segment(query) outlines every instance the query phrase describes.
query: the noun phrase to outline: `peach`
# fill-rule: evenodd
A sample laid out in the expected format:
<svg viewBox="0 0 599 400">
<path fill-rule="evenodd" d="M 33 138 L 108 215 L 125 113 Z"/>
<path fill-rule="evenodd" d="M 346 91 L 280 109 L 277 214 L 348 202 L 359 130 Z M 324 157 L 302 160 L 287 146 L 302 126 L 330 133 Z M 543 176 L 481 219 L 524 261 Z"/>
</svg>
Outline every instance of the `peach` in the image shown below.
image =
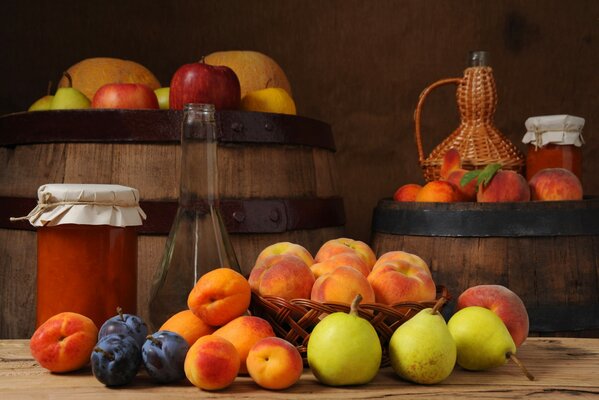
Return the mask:
<svg viewBox="0 0 599 400">
<path fill-rule="evenodd" d="M 373 251 L 369 245 L 361 241 L 348 238 L 338 238 L 327 241 L 323 244 L 318 251 L 315 257 L 315 262 L 321 262 L 337 254 L 344 253 L 355 253 L 360 256 L 370 269 L 376 261 L 376 257 Z"/>
<path fill-rule="evenodd" d="M 214 326 L 221 326 L 246 312 L 249 306 L 251 298 L 251 289 L 247 280 L 239 273 L 232 269 L 223 267 L 211 271 L 203 275 L 196 283 L 188 297 L 188 307 L 195 315 L 203 320 L 206 324 Z"/>
<path fill-rule="evenodd" d="M 243 374 L 247 373 L 246 361 L 250 348 L 259 340 L 268 337 L 275 336 L 272 326 L 265 320 L 259 317 L 253 316 L 240 316 L 215 331 L 214 335 L 219 336 L 231 342 L 236 348 L 240 357 L 240 368 L 239 373 Z"/>
<path fill-rule="evenodd" d="M 190 310 L 184 310 L 175 314 L 171 317 L 161 326 L 159 330 L 165 330 L 177 333 L 185 339 L 189 346 L 193 345 L 197 339 L 203 336 L 211 334 L 214 332 L 215 328 L 207 324 Z"/>
<path fill-rule="evenodd" d="M 287 341 L 277 337 L 270 337 L 259 340 L 250 350 L 247 359 L 247 365 L 249 373 L 253 380 L 260 386 L 267 389 L 279 390 L 288 388 L 298 381 L 303 371 L 303 360 L 297 348 Z"/>
<path fill-rule="evenodd" d="M 423 186 L 418 184 L 412 183 L 408 183 L 410 184 L 405 184 L 401 186 L 395 191 L 393 196 L 393 200 L 400 202 L 414 202 L 418 193 Z"/>
<path fill-rule="evenodd" d="M 477 202 L 521 202 L 530 200 L 530 188 L 525 178 L 517 172 L 509 170 L 498 170 L 487 185 L 478 184 Z"/>
<path fill-rule="evenodd" d="M 375 293 L 375 297 L 377 302 L 389 305 L 401 302 L 410 301 L 420 302 L 421 301 L 431 301 L 435 299 L 436 295 L 436 286 L 430 274 L 422 268 L 404 260 L 390 260 L 375 267 L 368 277 L 368 281 L 371 285 Z"/>
<path fill-rule="evenodd" d="M 415 201 L 418 202 L 456 202 L 460 200 L 460 195 L 454 185 L 446 181 L 437 180 L 435 181 L 431 181 L 424 185 L 417 195 Z"/>
<path fill-rule="evenodd" d="M 521 345 L 527 337 L 529 332 L 529 320 L 527 311 L 525 305 L 518 295 L 506 287 L 499 285 L 480 285 L 467 288 L 458 298 L 456 311 L 469 306 L 478 306 L 486 308 L 494 312 L 503 321 L 511 335 L 517 347 Z"/>
<path fill-rule="evenodd" d="M 70 312 L 62 312 L 51 317 L 36 329 L 30 341 L 30 350 L 33 357 L 42 367 L 54 372 L 68 372 L 82 368 L 89 362 L 91 354 L 98 338 L 98 329 L 91 319 L 81 314 Z"/>
<path fill-rule="evenodd" d="M 569 170 L 562 168 L 547 168 L 539 171 L 530 179 L 529 184 L 531 192 L 531 200 L 551 201 L 574 200 L 582 200 L 583 196 L 583 190 L 581 182 L 576 175 Z"/>
<path fill-rule="evenodd" d="M 367 279 L 362 273 L 351 267 L 341 266 L 319 277 L 315 282 L 311 292 L 311 300 L 319 302 L 337 302 L 351 304 L 356 295 L 361 294 L 364 303 L 375 303 L 375 294 L 370 284 Z"/>
<path fill-rule="evenodd" d="M 275 296 L 290 300 L 296 298 L 309 298 L 312 286 L 315 280 L 314 275 L 310 269 L 302 259 L 292 254 L 281 254 L 271 256 L 264 259 L 261 265 L 256 265 L 252 270 L 249 277 L 249 283 L 253 291 L 262 296 Z"/>
<path fill-rule="evenodd" d="M 309 251 L 301 245 L 289 242 L 278 242 L 267 247 L 262 250 L 259 254 L 255 262 L 255 266 L 260 266 L 266 258 L 274 255 L 291 254 L 297 256 L 304 261 L 306 265 L 310 266 L 314 263 L 314 259 Z"/>
<path fill-rule="evenodd" d="M 227 340 L 221 337 L 213 335 L 207 335 L 198 339 L 189 349 L 185 359 L 184 366 L 185 375 L 193 385 L 205 390 L 218 390 L 223 389 L 230 385 L 238 375 L 240 364 L 240 357 L 234 345 Z"/>
<path fill-rule="evenodd" d="M 338 267 L 343 266 L 347 266 L 355 269 L 362 273 L 366 277 L 370 272 L 369 266 L 364 262 L 362 258 L 355 253 L 341 253 L 314 264 L 310 267 L 316 279 L 325 274 L 331 272 Z"/>
<path fill-rule="evenodd" d="M 447 179 L 453 171 L 461 169 L 462 165 L 461 157 L 458 150 L 454 148 L 450 148 L 444 155 L 442 164 L 440 170 L 440 178 L 443 180 Z"/>
<path fill-rule="evenodd" d="M 422 258 L 414 254 L 402 251 L 396 250 L 398 251 L 392 251 L 385 253 L 379 257 L 373 268 L 374 269 L 379 265 L 387 263 L 388 261 L 399 260 L 403 260 L 422 268 L 428 272 L 430 276 L 431 275 L 429 266 Z"/>
<path fill-rule="evenodd" d="M 469 171 L 460 168 L 452 171 L 446 179 L 449 183 L 453 184 L 457 191 L 458 195 L 460 201 L 476 201 L 477 183 L 476 179 L 473 179 L 469 182 L 466 185 L 462 186 L 461 181 L 463 177 Z"/>
</svg>

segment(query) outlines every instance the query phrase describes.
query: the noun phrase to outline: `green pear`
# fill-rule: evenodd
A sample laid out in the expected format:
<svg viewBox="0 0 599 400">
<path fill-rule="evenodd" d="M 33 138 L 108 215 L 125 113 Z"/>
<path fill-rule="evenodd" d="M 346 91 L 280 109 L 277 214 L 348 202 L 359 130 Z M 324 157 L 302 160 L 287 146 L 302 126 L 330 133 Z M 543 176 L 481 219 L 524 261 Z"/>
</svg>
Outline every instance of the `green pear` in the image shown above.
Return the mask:
<svg viewBox="0 0 599 400">
<path fill-rule="evenodd" d="M 510 359 L 517 363 L 530 380 L 535 379 L 524 367 L 515 356 L 516 352 L 516 346 L 508 330 L 500 317 L 490 310 L 479 306 L 469 306 L 458 311 L 451 317 L 447 325 L 457 347 L 457 363 L 463 368 L 469 370 L 485 370 L 503 365 Z"/>
<path fill-rule="evenodd" d="M 49 110 L 54 97 L 53 95 L 45 95 L 39 99 L 34 102 L 28 109 L 28 111 L 42 111 Z"/>
<path fill-rule="evenodd" d="M 439 301 L 435 307 L 422 310 L 398 327 L 391 337 L 389 345 L 389 352 L 392 368 L 402 378 L 419 384 L 434 384 L 442 381 L 450 375 L 454 368 L 456 361 L 456 346 L 443 317 L 437 310 L 444 301 Z"/>
<path fill-rule="evenodd" d="M 62 87 L 57 90 L 50 105 L 50 109 L 54 110 L 65 109 L 83 109 L 90 108 L 91 102 L 82 92 L 72 87 L 72 81 L 70 75 L 66 71 L 63 75 L 67 77 L 69 83 L 69 87 Z"/>
<path fill-rule="evenodd" d="M 165 109 L 169 109 L 169 105 L 170 87 L 160 87 L 162 88 L 155 89 L 154 92 L 156 94 L 158 101 L 159 105 L 159 109 L 163 110 Z"/>
<path fill-rule="evenodd" d="M 357 309 L 362 297 L 358 294 L 353 302 L 349 313 L 338 312 L 327 315 L 314 328 L 309 338 L 307 349 L 307 355 L 308 363 L 315 377 L 322 383 L 332 386 L 354 385 L 365 384 L 369 382 L 375 377 L 379 370 L 382 356 L 382 348 L 376 331 L 369 321 L 358 316 Z"/>
</svg>

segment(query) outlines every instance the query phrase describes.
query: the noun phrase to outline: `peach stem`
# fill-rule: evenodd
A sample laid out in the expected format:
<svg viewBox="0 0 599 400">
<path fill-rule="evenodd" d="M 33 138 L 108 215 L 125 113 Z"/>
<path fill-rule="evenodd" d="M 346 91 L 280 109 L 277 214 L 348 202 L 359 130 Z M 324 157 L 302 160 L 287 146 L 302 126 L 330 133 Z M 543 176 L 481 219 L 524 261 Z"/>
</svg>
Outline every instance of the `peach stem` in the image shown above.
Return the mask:
<svg viewBox="0 0 599 400">
<path fill-rule="evenodd" d="M 359 294 L 357 294 L 353 301 L 352 301 L 349 314 L 351 315 L 358 316 L 358 311 L 359 303 L 361 302 L 362 298 L 363 297 Z"/>
<path fill-rule="evenodd" d="M 534 381 L 535 380 L 534 376 L 530 373 L 522 363 L 513 353 L 509 352 L 506 355 L 507 358 L 511 360 L 519 366 L 522 371 L 530 381 Z"/>
</svg>

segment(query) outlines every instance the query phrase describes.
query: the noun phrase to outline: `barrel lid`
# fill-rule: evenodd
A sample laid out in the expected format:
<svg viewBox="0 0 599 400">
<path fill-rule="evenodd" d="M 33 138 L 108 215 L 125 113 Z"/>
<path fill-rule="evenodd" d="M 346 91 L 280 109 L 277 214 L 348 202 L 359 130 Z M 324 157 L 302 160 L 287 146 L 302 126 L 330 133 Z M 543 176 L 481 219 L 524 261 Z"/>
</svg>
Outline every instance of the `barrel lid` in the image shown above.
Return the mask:
<svg viewBox="0 0 599 400">
<path fill-rule="evenodd" d="M 137 189 L 120 185 L 104 184 L 46 184 L 38 187 L 38 202 L 36 207 L 25 217 L 14 219 L 27 219 L 32 225 L 37 227 L 67 224 L 94 225 L 108 225 L 120 227 L 142 225 L 142 219 L 147 217 L 139 205 L 139 194 Z"/>
<path fill-rule="evenodd" d="M 537 116 L 528 118 L 525 122 L 525 126 L 527 131 L 522 140 L 523 143 L 536 145 L 541 147 L 549 144 L 582 146 L 584 142 L 581 132 L 585 122 L 584 118 L 568 115 L 547 115 L 545 116 Z"/>
</svg>

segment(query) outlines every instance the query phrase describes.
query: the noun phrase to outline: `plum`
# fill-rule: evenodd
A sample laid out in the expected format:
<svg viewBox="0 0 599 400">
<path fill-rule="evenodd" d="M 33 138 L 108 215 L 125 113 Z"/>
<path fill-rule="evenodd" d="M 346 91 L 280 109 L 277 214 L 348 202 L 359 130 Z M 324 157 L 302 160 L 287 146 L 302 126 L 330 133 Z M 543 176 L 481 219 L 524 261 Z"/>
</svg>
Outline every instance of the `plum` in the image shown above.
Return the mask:
<svg viewBox="0 0 599 400">
<path fill-rule="evenodd" d="M 98 340 L 111 334 L 121 334 L 133 337 L 139 348 L 141 348 L 146 339 L 148 332 L 147 324 L 138 316 L 130 314 L 123 314 L 121 307 L 117 307 L 117 311 L 118 315 L 112 317 L 104 322 L 99 331 Z"/>
<path fill-rule="evenodd" d="M 142 347 L 142 359 L 145 367 L 150 377 L 155 381 L 161 383 L 169 383 L 178 381 L 185 378 L 184 363 L 189 346 L 186 340 L 177 333 L 165 330 L 162 330 L 148 336 Z"/>
<path fill-rule="evenodd" d="M 101 338 L 92 352 L 91 357 L 91 363 L 93 375 L 101 382 L 107 386 L 115 386 L 124 385 L 130 383 L 136 375 L 139 369 L 141 362 L 141 351 L 134 338 L 130 336 L 122 334 L 111 334 Z"/>
</svg>

